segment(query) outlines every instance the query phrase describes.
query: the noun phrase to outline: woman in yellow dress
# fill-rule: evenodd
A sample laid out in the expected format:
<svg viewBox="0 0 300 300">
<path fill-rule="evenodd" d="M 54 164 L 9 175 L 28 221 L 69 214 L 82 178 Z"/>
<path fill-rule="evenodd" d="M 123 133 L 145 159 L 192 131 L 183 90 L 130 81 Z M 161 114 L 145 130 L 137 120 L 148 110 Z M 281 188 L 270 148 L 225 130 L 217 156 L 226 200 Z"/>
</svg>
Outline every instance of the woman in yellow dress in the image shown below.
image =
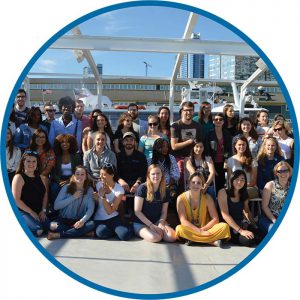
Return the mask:
<svg viewBox="0 0 300 300">
<path fill-rule="evenodd" d="M 188 246 L 192 242 L 205 243 L 217 246 L 221 246 L 221 240 L 226 239 L 226 240 L 230 239 L 230 229 L 227 223 L 219 223 L 218 213 L 215 207 L 213 199 L 207 194 L 203 194 L 203 186 L 205 181 L 202 174 L 199 172 L 194 172 L 189 179 L 189 190 L 181 194 L 177 199 L 177 210 L 181 225 L 176 226 L 176 234 L 178 239 L 181 238 L 185 239 Z"/>
</svg>

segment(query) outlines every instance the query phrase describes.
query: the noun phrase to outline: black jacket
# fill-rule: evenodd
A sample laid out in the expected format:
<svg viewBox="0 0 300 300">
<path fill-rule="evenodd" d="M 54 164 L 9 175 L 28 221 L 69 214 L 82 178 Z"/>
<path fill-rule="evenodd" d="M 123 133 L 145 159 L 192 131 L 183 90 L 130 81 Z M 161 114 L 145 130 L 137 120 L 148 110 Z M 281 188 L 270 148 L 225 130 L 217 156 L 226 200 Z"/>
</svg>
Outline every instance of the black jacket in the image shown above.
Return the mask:
<svg viewBox="0 0 300 300">
<path fill-rule="evenodd" d="M 217 154 L 216 147 L 214 147 L 214 142 L 216 146 L 217 144 L 217 138 L 216 134 L 215 129 L 213 129 L 206 135 L 205 144 L 205 155 L 207 156 L 211 156 L 213 160 L 215 160 L 216 152 Z M 232 137 L 229 132 L 225 129 L 223 129 L 223 138 L 224 142 L 223 147 L 223 156 L 224 160 L 225 160 L 232 156 Z"/>
</svg>

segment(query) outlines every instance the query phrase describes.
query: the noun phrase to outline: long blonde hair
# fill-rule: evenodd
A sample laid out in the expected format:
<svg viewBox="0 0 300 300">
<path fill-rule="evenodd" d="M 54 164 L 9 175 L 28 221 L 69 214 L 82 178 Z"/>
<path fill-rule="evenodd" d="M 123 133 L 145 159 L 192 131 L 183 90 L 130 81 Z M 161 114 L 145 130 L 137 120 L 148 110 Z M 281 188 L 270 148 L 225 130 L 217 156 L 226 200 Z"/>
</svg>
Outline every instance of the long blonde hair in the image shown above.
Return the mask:
<svg viewBox="0 0 300 300">
<path fill-rule="evenodd" d="M 146 200 L 150 202 L 152 202 L 154 199 L 154 192 L 153 185 L 150 179 L 150 174 L 151 170 L 155 168 L 159 168 L 161 172 L 162 176 L 159 186 L 159 190 L 161 199 L 164 199 L 166 195 L 166 186 L 165 177 L 164 173 L 161 168 L 158 164 L 152 164 L 148 167 L 147 174 L 146 184 L 147 190 L 147 195 Z"/>
<path fill-rule="evenodd" d="M 259 151 L 257 155 L 257 161 L 264 164 L 264 161 L 267 156 L 265 149 L 266 142 L 269 140 L 272 140 L 276 145 L 276 149 L 274 155 L 275 156 L 283 156 L 282 153 L 281 149 L 276 138 L 272 137 L 265 137 Z"/>
</svg>

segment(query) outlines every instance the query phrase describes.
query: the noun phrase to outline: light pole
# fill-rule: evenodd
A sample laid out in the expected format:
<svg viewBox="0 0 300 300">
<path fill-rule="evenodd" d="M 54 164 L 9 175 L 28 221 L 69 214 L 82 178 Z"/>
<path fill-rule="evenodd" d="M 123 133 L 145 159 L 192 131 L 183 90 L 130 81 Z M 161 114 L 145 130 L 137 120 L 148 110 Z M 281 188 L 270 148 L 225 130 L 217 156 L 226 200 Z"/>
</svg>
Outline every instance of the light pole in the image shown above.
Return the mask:
<svg viewBox="0 0 300 300">
<path fill-rule="evenodd" d="M 152 67 L 150 64 L 144 61 L 143 63 L 145 64 L 145 75 L 147 78 L 148 74 L 148 67 Z"/>
</svg>

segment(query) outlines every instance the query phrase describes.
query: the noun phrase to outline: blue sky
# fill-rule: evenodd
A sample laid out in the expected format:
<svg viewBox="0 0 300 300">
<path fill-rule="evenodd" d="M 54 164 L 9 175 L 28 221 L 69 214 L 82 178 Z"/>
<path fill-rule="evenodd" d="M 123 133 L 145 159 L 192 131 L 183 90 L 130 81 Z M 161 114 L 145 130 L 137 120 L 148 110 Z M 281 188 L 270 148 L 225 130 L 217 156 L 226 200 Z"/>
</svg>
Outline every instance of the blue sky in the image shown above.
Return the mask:
<svg viewBox="0 0 300 300">
<path fill-rule="evenodd" d="M 121 9 L 106 13 L 93 18 L 80 24 L 79 27 L 83 35 L 117 36 L 140 37 L 177 38 L 182 38 L 190 12 L 184 10 L 173 8 L 157 6 L 152 7 L 136 7 Z M 148 76 L 159 77 L 171 77 L 176 55 L 172 54 L 123 52 L 107 52 L 93 51 L 92 53 L 96 63 L 103 63 L 103 75 L 112 75 L 145 76 L 145 66 L 144 61 L 148 62 L 152 67 L 148 69 Z M 50 49 L 45 51 L 32 68 L 31 72 L 47 72 L 70 73 L 82 74 L 83 67 L 88 65 L 85 60 L 81 63 L 77 63 L 73 52 L 69 50 L 54 50 Z M 207 40 L 220 40 L 239 41 L 240 38 L 223 26 L 207 18 L 200 16 L 194 31 L 201 34 L 202 39 Z"/>
</svg>

